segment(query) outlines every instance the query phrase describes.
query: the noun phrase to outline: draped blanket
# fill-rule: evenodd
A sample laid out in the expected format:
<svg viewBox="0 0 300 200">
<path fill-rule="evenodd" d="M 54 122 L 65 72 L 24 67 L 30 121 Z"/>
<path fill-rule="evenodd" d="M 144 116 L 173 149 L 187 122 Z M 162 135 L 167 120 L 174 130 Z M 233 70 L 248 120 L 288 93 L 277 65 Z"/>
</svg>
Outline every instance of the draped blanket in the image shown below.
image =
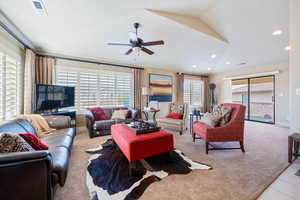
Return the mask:
<svg viewBox="0 0 300 200">
<path fill-rule="evenodd" d="M 158 155 L 150 158 L 145 159 L 145 161 L 137 162 L 136 163 L 132 172 L 132 176 L 129 175 L 129 162 L 113 141 L 109 138 L 100 148 L 87 150 L 87 152 L 93 154 L 87 168 L 87 186 L 90 192 L 91 200 L 116 199 L 120 200 L 123 199 L 127 200 L 132 199 L 138 199 L 143 193 L 149 185 L 173 174 L 187 174 L 194 170 L 209 170 L 211 167 L 200 163 L 194 162 L 178 150 L 165 154 Z"/>
</svg>

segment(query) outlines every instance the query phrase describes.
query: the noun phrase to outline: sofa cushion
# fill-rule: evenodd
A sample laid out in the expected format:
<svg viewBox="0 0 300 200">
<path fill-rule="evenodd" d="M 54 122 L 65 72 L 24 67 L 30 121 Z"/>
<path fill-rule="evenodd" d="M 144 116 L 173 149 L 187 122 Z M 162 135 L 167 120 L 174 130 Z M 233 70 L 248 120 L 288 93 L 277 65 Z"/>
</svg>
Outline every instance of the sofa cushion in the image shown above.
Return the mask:
<svg viewBox="0 0 300 200">
<path fill-rule="evenodd" d="M 213 111 L 213 113 L 218 112 L 218 114 L 222 116 L 218 125 L 221 126 L 223 126 L 230 121 L 231 116 L 232 108 L 228 106 L 214 106 Z"/>
<path fill-rule="evenodd" d="M 0 124 L 0 133 L 31 133 L 35 134 L 35 130 L 34 129 L 30 124 L 30 123 L 25 120 L 19 119 L 13 119 L 15 120 L 5 121 Z"/>
<path fill-rule="evenodd" d="M 38 137 L 33 134 L 29 133 L 19 133 L 20 136 L 32 147 L 36 150 L 48 150 L 48 146 L 43 143 Z"/>
<path fill-rule="evenodd" d="M 156 120 L 158 121 L 156 122 L 161 123 L 167 123 L 177 125 L 182 125 L 184 123 L 182 119 L 178 119 L 166 118 L 160 118 Z"/>
<path fill-rule="evenodd" d="M 34 151 L 34 149 L 20 136 L 16 134 L 10 133 L 1 133 L 0 136 L 0 153 L 20 152 Z"/>
<path fill-rule="evenodd" d="M 94 125 L 94 129 L 97 130 L 104 130 L 109 129 L 112 127 L 110 126 L 116 123 L 116 121 L 114 120 L 104 120 L 100 121 L 96 121 Z"/>
<path fill-rule="evenodd" d="M 72 144 L 73 140 L 72 136 L 69 136 L 68 133 L 64 133 L 69 129 L 63 129 L 55 131 L 54 131 L 50 134 L 46 135 L 41 138 L 42 142 L 49 146 L 49 150 L 50 150 L 57 147 L 64 147 L 68 149 L 70 149 Z"/>
</svg>

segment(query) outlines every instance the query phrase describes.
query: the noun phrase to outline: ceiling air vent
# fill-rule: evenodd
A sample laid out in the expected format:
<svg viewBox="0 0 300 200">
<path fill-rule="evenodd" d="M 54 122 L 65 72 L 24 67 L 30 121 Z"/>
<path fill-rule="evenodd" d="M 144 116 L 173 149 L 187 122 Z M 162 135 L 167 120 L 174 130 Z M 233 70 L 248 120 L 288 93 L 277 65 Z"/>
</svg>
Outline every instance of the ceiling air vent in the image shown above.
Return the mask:
<svg viewBox="0 0 300 200">
<path fill-rule="evenodd" d="M 44 5 L 42 1 L 43 0 L 32 0 L 33 6 L 35 10 L 37 15 L 40 16 L 47 16 L 47 13 Z"/>
</svg>

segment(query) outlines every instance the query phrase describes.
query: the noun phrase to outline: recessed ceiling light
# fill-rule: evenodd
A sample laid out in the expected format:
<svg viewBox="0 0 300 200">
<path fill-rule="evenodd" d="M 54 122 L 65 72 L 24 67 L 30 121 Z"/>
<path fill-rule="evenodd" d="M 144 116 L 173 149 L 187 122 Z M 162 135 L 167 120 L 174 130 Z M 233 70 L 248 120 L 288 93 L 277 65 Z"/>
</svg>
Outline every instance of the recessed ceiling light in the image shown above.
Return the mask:
<svg viewBox="0 0 300 200">
<path fill-rule="evenodd" d="M 285 51 L 290 51 L 291 50 L 291 46 L 290 45 L 284 48 Z"/>
<path fill-rule="evenodd" d="M 224 64 L 229 65 L 232 63 L 228 61 Z"/>
<path fill-rule="evenodd" d="M 198 67 L 196 65 L 192 65 L 193 69 L 194 68 Z"/>
<path fill-rule="evenodd" d="M 212 68 L 207 68 L 208 71 L 212 70 L 210 69 Z"/>
<path fill-rule="evenodd" d="M 216 54 L 212 54 L 211 57 L 211 58 L 215 59 L 213 58 L 216 58 L 217 55 Z"/>
<path fill-rule="evenodd" d="M 282 30 L 275 30 L 272 34 L 275 36 L 281 35 L 283 32 Z"/>
</svg>

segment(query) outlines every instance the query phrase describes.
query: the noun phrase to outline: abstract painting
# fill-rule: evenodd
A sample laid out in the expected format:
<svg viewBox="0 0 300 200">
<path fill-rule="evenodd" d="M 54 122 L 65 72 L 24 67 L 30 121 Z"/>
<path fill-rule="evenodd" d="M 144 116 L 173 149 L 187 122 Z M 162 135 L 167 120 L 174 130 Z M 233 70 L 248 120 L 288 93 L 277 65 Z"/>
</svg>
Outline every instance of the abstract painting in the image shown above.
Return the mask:
<svg viewBox="0 0 300 200">
<path fill-rule="evenodd" d="M 152 94 L 149 98 L 149 101 L 168 102 L 172 102 L 172 77 L 167 75 L 154 74 L 150 74 L 149 77 L 149 86 L 151 90 Z"/>
</svg>

